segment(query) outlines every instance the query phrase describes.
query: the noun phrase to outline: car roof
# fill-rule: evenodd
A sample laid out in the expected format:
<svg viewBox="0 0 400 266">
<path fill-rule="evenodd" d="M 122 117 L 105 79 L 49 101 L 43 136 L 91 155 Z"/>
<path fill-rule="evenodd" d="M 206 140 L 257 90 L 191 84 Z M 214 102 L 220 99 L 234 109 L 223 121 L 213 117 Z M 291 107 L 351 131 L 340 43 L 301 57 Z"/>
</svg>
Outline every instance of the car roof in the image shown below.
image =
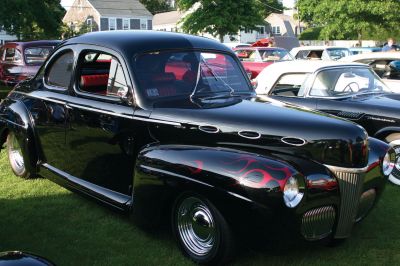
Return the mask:
<svg viewBox="0 0 400 266">
<path fill-rule="evenodd" d="M 347 63 L 335 61 L 311 60 L 296 60 L 292 61 L 277 62 L 268 66 L 258 75 L 257 79 L 259 83 L 263 83 L 268 92 L 273 85 L 280 76 L 284 74 L 305 73 L 313 73 L 320 69 L 334 67 L 368 67 L 367 65 L 359 63 Z"/>
<path fill-rule="evenodd" d="M 286 50 L 286 49 L 279 47 L 238 47 L 233 50 Z"/>
<path fill-rule="evenodd" d="M 291 50 L 293 51 L 308 50 L 321 50 L 333 48 L 340 49 L 348 49 L 347 47 L 333 46 L 301 46 L 299 47 L 295 47 Z"/>
<path fill-rule="evenodd" d="M 396 52 L 378 52 L 361 54 L 350 56 L 345 57 L 340 59 L 340 61 L 352 62 L 365 59 L 381 59 L 396 60 L 400 60 L 400 52 L 394 51 Z"/>
<path fill-rule="evenodd" d="M 100 46 L 115 50 L 128 56 L 133 56 L 133 55 L 145 52 L 162 50 L 191 49 L 202 49 L 223 51 L 232 54 L 232 50 L 228 47 L 212 39 L 185 34 L 169 32 L 155 31 L 145 31 L 141 30 L 135 31 L 131 30 L 127 31 L 108 31 L 88 33 L 67 40 L 63 45 L 80 44 L 88 44 Z"/>
</svg>

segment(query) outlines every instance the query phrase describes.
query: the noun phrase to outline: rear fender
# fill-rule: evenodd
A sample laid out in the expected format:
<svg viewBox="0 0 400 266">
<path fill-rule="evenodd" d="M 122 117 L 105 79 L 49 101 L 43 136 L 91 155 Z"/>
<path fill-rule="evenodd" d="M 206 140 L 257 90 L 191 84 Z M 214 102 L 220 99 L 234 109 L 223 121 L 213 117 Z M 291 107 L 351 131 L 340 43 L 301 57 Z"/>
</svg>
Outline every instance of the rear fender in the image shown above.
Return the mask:
<svg viewBox="0 0 400 266">
<path fill-rule="evenodd" d="M 37 169 L 37 165 L 38 159 L 36 146 L 35 135 L 33 125 L 33 121 L 25 105 L 21 101 L 17 101 L 9 99 L 5 99 L 2 103 L 0 107 L 0 123 L 1 141 L 5 142 L 8 134 L 11 130 L 15 134 L 23 150 L 24 161 L 27 162 L 26 165 L 27 170 L 32 173 L 36 173 Z"/>
</svg>

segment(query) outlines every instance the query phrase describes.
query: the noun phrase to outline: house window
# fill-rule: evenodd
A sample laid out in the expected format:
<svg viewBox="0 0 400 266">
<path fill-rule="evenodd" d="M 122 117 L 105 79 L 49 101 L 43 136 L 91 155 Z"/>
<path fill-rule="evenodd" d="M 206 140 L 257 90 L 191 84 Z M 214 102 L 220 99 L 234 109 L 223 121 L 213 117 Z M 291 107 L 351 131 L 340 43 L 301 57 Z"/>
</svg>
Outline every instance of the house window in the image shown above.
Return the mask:
<svg viewBox="0 0 400 266">
<path fill-rule="evenodd" d="M 140 29 L 143 30 L 147 30 L 147 20 L 145 19 L 140 19 Z"/>
<path fill-rule="evenodd" d="M 129 30 L 130 28 L 130 19 L 123 19 L 123 30 Z"/>
<path fill-rule="evenodd" d="M 261 26 L 257 28 L 259 29 L 258 30 L 259 34 L 265 34 L 265 27 Z"/>
<path fill-rule="evenodd" d="M 86 23 L 90 29 L 91 32 L 92 30 L 93 21 L 92 18 L 88 18 L 86 22 Z"/>
<path fill-rule="evenodd" d="M 272 29 L 272 33 L 278 35 L 282 34 L 281 33 L 280 26 L 273 26 Z"/>
<path fill-rule="evenodd" d="M 109 18 L 109 28 L 110 32 L 112 30 L 116 30 L 116 18 Z"/>
<path fill-rule="evenodd" d="M 253 32 L 251 29 L 247 28 L 245 28 L 244 32 L 248 34 Z"/>
</svg>

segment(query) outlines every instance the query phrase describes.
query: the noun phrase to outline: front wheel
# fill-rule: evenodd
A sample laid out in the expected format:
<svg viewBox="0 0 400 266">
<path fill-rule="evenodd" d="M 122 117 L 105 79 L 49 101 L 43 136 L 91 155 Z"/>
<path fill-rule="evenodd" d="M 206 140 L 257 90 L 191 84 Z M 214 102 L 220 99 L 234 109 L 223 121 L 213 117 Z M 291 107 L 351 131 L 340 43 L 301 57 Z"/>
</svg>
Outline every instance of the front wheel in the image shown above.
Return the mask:
<svg viewBox="0 0 400 266">
<path fill-rule="evenodd" d="M 7 142 L 7 151 L 9 160 L 12 170 L 16 176 L 24 178 L 29 178 L 31 177 L 31 173 L 26 169 L 26 165 L 25 162 L 23 155 L 23 150 L 18 141 L 16 137 L 14 132 L 10 132 L 7 137 L 6 144 Z"/>
<path fill-rule="evenodd" d="M 385 138 L 386 142 L 394 149 L 396 157 L 395 160 L 395 166 L 392 172 L 389 176 L 389 179 L 393 184 L 400 185 L 400 133 L 396 133 L 390 135 Z"/>
<path fill-rule="evenodd" d="M 201 264 L 210 264 L 214 265 L 221 264 L 228 261 L 233 253 L 234 245 L 234 241 L 232 233 L 225 219 L 212 203 L 206 199 L 198 195 L 192 194 L 184 194 L 176 200 L 172 213 L 172 223 L 173 231 L 184 253 L 195 262 Z"/>
</svg>

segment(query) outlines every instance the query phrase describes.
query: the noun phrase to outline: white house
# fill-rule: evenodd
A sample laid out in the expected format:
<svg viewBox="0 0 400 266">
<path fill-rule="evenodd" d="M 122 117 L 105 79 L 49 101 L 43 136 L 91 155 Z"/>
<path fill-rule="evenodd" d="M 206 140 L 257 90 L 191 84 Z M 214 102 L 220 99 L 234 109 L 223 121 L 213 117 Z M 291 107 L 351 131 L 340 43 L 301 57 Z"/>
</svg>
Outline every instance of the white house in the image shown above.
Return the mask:
<svg viewBox="0 0 400 266">
<path fill-rule="evenodd" d="M 137 0 L 75 0 L 64 16 L 63 21 L 73 29 L 76 29 L 83 23 L 90 25 L 92 31 L 124 30 L 135 29 L 139 29 L 143 30 L 152 29 L 152 25 L 153 15 Z"/>
<path fill-rule="evenodd" d="M 17 40 L 17 36 L 10 35 L 6 32 L 4 30 L 2 26 L 0 26 L 0 45 L 2 45 L 6 42 L 10 41 L 14 41 Z"/>
<path fill-rule="evenodd" d="M 272 35 L 275 36 L 296 37 L 300 35 L 305 29 L 306 27 L 305 23 L 301 22 L 297 21 L 299 20 L 294 19 L 294 13 L 292 12 L 286 12 L 286 14 L 273 13 L 268 16 L 265 20 L 268 24 L 270 24 Z"/>
<path fill-rule="evenodd" d="M 178 11 L 169 11 L 171 12 L 166 12 L 155 14 L 153 20 L 153 29 L 161 31 L 167 31 L 182 32 L 180 23 L 181 19 L 191 11 L 186 12 Z M 224 38 L 224 42 L 231 42 L 233 41 L 243 43 L 252 43 L 260 39 L 264 38 L 269 37 L 267 30 L 268 27 L 265 25 L 259 25 L 257 30 L 247 30 L 247 29 L 239 31 L 236 35 L 228 36 L 227 34 Z M 207 33 L 202 33 L 199 35 L 206 37 L 218 39 Z"/>
</svg>

